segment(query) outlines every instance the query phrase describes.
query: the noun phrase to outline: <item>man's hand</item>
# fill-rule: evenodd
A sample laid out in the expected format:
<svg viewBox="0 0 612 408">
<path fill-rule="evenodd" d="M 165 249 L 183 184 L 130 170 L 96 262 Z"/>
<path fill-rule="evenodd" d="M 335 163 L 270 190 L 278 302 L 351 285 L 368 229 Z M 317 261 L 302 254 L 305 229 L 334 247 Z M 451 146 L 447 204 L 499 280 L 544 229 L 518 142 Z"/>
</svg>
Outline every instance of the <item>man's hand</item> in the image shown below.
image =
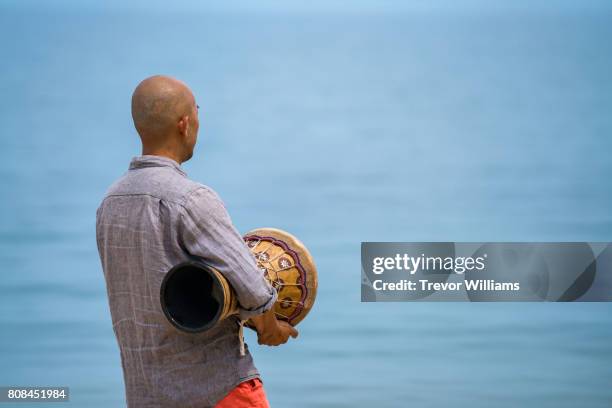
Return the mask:
<svg viewBox="0 0 612 408">
<path fill-rule="evenodd" d="M 251 320 L 258 334 L 258 343 L 261 344 L 271 346 L 277 346 L 286 343 L 290 337 L 297 338 L 298 332 L 295 328 L 286 322 L 277 320 L 272 308 L 270 310 L 261 315 L 252 318 Z"/>
<path fill-rule="evenodd" d="M 258 343 L 264 345 L 273 346 L 277 346 L 283 344 L 287 342 L 290 336 L 294 338 L 298 337 L 298 331 L 292 326 L 284 321 L 277 321 L 277 329 L 272 331 L 267 330 L 262 332 L 258 332 Z"/>
</svg>

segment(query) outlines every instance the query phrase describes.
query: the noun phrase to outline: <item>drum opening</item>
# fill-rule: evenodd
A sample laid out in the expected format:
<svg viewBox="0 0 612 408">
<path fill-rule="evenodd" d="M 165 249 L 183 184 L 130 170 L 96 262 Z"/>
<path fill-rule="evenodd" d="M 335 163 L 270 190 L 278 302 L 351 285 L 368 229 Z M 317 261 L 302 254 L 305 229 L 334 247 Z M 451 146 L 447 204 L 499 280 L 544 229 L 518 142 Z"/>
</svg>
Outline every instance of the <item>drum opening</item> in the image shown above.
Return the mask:
<svg viewBox="0 0 612 408">
<path fill-rule="evenodd" d="M 164 279 L 161 289 L 161 300 L 162 308 L 167 317 L 174 326 L 181 330 L 189 332 L 201 332 L 213 327 L 219 318 L 224 301 L 223 291 L 218 280 L 213 278 L 213 275 L 209 268 L 203 265 L 190 262 L 178 265 L 171 269 Z"/>
</svg>

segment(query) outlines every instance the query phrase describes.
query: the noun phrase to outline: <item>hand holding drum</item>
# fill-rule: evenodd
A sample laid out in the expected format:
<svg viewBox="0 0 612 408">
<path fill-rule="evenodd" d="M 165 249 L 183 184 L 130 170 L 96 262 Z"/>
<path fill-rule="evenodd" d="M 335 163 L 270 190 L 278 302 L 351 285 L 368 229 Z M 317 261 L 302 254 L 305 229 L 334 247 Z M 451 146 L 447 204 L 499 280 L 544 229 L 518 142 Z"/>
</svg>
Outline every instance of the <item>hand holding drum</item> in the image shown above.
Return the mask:
<svg viewBox="0 0 612 408">
<path fill-rule="evenodd" d="M 257 261 L 257 266 L 265 277 L 277 291 L 278 297 L 273 309 L 277 318 L 294 326 L 304 319 L 314 304 L 318 283 L 316 266 L 307 248 L 294 236 L 284 231 L 271 228 L 262 228 L 251 231 L 243 237 L 246 244 Z M 202 262 L 194 261 L 187 261 L 173 267 L 166 275 L 161 286 L 161 304 L 163 312 L 171 323 L 182 332 L 199 333 L 208 330 L 227 317 L 238 313 L 237 299 L 229 283 L 220 272 Z M 253 326 L 247 322 L 247 326 Z"/>
</svg>

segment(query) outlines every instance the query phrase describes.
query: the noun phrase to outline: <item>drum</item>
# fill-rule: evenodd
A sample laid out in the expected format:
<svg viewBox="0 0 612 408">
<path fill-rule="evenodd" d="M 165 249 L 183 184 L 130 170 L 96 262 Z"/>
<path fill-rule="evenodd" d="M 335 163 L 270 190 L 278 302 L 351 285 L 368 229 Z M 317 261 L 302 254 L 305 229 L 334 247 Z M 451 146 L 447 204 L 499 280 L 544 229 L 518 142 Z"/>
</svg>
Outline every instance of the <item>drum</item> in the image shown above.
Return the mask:
<svg viewBox="0 0 612 408">
<path fill-rule="evenodd" d="M 277 291 L 278 295 L 276 303 L 273 307 L 277 319 L 296 325 L 305 318 L 314 305 L 318 282 L 316 266 L 307 248 L 295 237 L 287 232 L 272 228 L 262 228 L 251 231 L 244 236 L 245 243 L 253 255 L 259 269 L 264 276 Z M 221 273 L 202 261 L 188 261 L 179 264 L 170 269 L 162 281 L 160 295 L 161 307 L 167 319 L 179 330 L 190 333 L 199 333 L 209 330 L 222 320 L 238 313 L 237 300 L 230 284 Z M 252 327 L 247 321 L 246 326 Z"/>
</svg>

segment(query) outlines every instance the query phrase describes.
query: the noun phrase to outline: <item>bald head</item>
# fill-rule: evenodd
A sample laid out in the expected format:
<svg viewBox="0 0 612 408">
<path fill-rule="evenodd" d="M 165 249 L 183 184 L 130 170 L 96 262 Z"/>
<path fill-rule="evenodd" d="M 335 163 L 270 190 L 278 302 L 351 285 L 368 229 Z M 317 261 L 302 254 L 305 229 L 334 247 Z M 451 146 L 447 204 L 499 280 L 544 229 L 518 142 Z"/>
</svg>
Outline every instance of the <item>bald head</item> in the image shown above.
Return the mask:
<svg viewBox="0 0 612 408">
<path fill-rule="evenodd" d="M 179 155 L 180 161 L 185 161 L 191 157 L 199 124 L 197 118 L 197 109 L 194 96 L 186 84 L 174 78 L 158 75 L 143 80 L 136 88 L 132 96 L 132 115 L 135 127 L 142 140 L 143 148 L 143 154 L 156 154 L 155 152 L 161 150 L 170 150 Z M 191 149 L 188 144 L 192 144 Z"/>
</svg>

